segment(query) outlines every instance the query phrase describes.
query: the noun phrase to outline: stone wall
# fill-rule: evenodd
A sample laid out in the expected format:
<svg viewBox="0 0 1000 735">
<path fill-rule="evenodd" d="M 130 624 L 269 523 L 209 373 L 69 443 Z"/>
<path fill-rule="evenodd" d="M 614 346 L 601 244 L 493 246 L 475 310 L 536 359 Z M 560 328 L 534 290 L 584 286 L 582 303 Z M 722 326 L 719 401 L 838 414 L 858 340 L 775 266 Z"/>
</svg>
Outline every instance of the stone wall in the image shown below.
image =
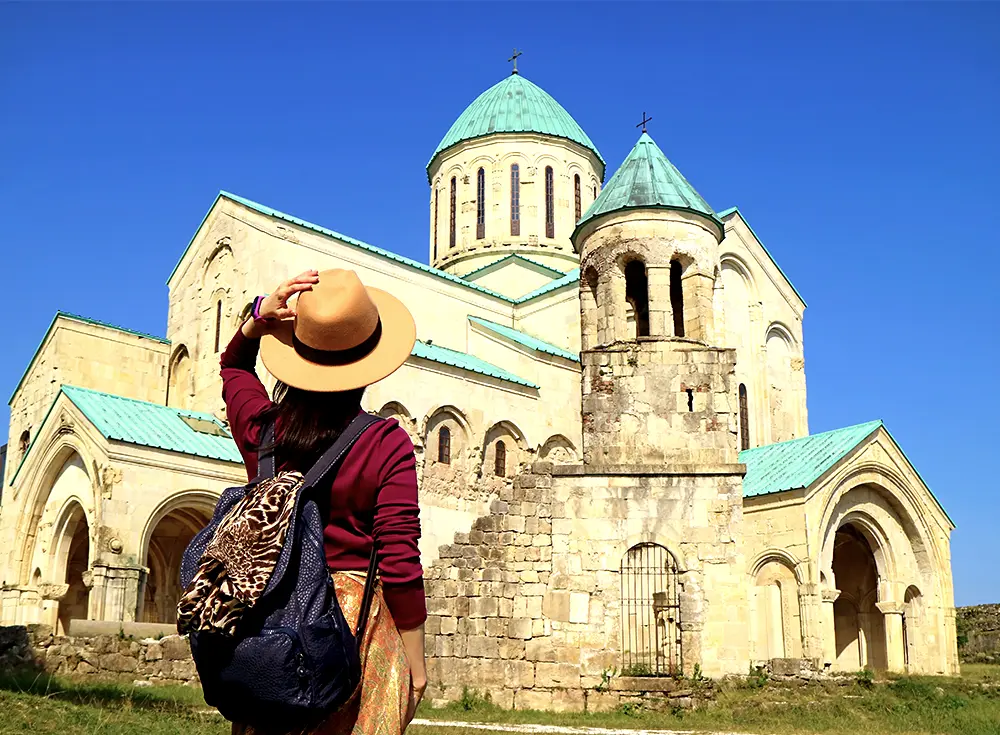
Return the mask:
<svg viewBox="0 0 1000 735">
<path fill-rule="evenodd" d="M 558 466 L 540 462 L 501 491 L 487 514 L 475 520 L 469 533 L 459 533 L 425 572 L 429 618 L 426 626 L 431 700 L 441 702 L 458 699 L 466 687 L 489 695 L 493 702 L 508 709 L 595 710 L 617 706 L 627 694 L 616 689 L 616 674 L 622 669 L 620 565 L 628 549 L 637 543 L 658 543 L 677 558 L 683 661 L 683 675 L 694 675 L 696 663 L 709 675 L 744 674 L 748 657 L 746 623 L 731 612 L 745 607 L 746 593 L 738 529 L 741 520 L 740 473 L 737 465 L 698 476 L 649 468 L 627 477 L 577 465 Z"/>
<path fill-rule="evenodd" d="M 175 635 L 167 636 L 160 639 L 149 638 L 141 639 L 108 635 L 72 638 L 52 635 L 52 627 L 44 625 L 0 627 L 0 669 L 30 668 L 42 670 L 52 674 L 82 676 L 131 682 L 144 681 L 168 684 L 186 684 L 197 685 L 199 681 L 187 638 Z"/>
<path fill-rule="evenodd" d="M 959 640 L 959 655 L 963 663 L 1000 663 L 1000 604 L 985 604 L 960 608 L 956 610 Z"/>
</svg>

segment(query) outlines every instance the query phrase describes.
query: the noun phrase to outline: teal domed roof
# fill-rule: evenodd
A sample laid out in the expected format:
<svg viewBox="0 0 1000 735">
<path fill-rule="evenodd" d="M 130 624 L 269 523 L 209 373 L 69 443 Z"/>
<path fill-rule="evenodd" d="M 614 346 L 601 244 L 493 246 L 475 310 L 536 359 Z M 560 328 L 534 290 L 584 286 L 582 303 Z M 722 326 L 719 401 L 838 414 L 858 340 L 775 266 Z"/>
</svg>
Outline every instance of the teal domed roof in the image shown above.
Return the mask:
<svg viewBox="0 0 1000 735">
<path fill-rule="evenodd" d="M 561 105 L 545 91 L 519 74 L 514 73 L 484 92 L 472 102 L 453 124 L 437 147 L 428 165 L 428 169 L 442 152 L 461 142 L 497 133 L 510 133 L 533 132 L 570 140 L 592 151 L 603 165 L 604 161 L 595 145 L 579 125 Z"/>
<path fill-rule="evenodd" d="M 603 215 L 623 210 L 648 208 L 657 209 L 669 209 L 693 212 L 710 218 L 723 233 L 724 225 L 711 207 L 668 159 L 648 134 L 643 132 L 636 144 L 625 160 L 577 224 L 576 233 L 587 222 Z"/>
</svg>

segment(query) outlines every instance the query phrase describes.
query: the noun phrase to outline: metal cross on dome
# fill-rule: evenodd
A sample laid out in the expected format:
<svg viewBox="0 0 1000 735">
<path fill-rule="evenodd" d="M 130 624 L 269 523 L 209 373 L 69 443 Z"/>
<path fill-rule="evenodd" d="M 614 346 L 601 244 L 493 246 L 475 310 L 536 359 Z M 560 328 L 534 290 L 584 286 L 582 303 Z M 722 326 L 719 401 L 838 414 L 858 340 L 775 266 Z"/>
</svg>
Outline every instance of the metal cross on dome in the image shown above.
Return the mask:
<svg viewBox="0 0 1000 735">
<path fill-rule="evenodd" d="M 518 51 L 515 46 L 513 50 L 513 55 L 507 61 L 513 63 L 513 67 L 512 74 L 518 74 L 517 63 L 518 57 L 522 55 L 522 52 Z"/>
<path fill-rule="evenodd" d="M 637 128 L 641 126 L 642 130 L 642 134 L 647 132 L 646 128 L 646 124 L 652 120 L 652 117 L 647 117 L 645 110 L 642 114 L 643 114 L 643 118 L 642 122 L 636 125 Z"/>
</svg>

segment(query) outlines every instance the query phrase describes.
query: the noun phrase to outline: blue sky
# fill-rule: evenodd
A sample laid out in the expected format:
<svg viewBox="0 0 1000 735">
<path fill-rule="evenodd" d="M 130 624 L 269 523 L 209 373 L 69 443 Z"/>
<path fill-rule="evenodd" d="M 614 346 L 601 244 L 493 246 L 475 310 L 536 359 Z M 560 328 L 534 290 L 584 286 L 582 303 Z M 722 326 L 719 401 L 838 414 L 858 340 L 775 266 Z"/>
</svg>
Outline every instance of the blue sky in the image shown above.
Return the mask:
<svg viewBox="0 0 1000 735">
<path fill-rule="evenodd" d="M 9 397 L 56 310 L 66 310 L 160 335 L 165 331 L 168 275 L 220 188 L 412 257 L 427 260 L 428 192 L 424 165 L 448 127 L 474 97 L 508 73 L 511 47 L 522 47 L 521 72 L 560 101 L 595 141 L 613 171 L 634 144 L 642 111 L 654 116 L 648 132 L 715 209 L 738 206 L 809 304 L 805 318 L 810 427 L 813 433 L 881 417 L 955 520 L 953 559 L 958 604 L 1000 601 L 1000 503 L 993 462 L 999 441 L 997 272 L 990 221 L 999 197 L 1000 4 L 890 3 L 500 4 L 0 4 L 0 243 L 6 304 L 0 392 Z"/>
</svg>

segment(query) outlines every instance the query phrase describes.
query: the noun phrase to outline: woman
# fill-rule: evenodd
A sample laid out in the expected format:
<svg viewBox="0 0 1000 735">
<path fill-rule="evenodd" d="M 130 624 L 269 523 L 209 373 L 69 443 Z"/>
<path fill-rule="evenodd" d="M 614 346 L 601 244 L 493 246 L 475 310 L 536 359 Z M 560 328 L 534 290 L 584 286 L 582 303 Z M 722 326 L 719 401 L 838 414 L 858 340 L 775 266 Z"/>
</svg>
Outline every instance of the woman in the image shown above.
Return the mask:
<svg viewBox="0 0 1000 735">
<path fill-rule="evenodd" d="M 415 340 L 414 320 L 403 304 L 386 292 L 364 287 L 354 271 L 335 270 L 318 272 L 313 269 L 283 283 L 268 296 L 255 299 L 250 317 L 243 323 L 221 357 L 223 393 L 230 425 L 250 478 L 257 475 L 257 452 L 264 425 L 275 423 L 275 455 L 279 470 L 307 471 L 360 411 L 364 388 L 396 371 L 410 354 Z M 420 533 L 413 445 L 404 429 L 392 419 L 368 429 L 348 452 L 323 498 L 328 499 L 325 549 L 340 604 L 349 622 L 357 620 L 372 543 L 379 545 L 379 582 L 362 644 L 363 681 L 351 703 L 306 732 L 317 735 L 400 735 L 409 723 L 426 687 L 423 623 L 427 615 L 417 541 Z M 263 364 L 278 381 L 272 402 L 254 370 L 259 349 Z M 235 722 L 232 732 L 250 735 L 258 730 Z"/>
</svg>

